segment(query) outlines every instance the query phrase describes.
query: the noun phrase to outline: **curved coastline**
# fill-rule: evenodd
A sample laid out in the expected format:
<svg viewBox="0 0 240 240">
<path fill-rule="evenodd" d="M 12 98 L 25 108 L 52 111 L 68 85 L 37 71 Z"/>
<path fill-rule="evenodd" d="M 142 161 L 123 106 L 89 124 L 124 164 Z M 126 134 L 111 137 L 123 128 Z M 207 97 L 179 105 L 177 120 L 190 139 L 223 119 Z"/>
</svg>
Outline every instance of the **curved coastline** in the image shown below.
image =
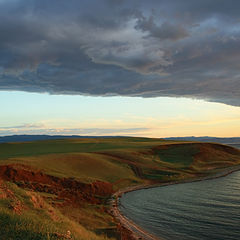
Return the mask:
<svg viewBox="0 0 240 240">
<path fill-rule="evenodd" d="M 123 215 L 119 208 L 120 200 L 121 196 L 126 193 L 143 189 L 144 189 L 167 186 L 175 184 L 179 184 L 188 183 L 207 180 L 215 179 L 217 178 L 226 176 L 232 173 L 240 170 L 240 165 L 235 165 L 237 166 L 226 167 L 228 168 L 219 169 L 219 172 L 206 176 L 190 179 L 186 179 L 175 181 L 171 181 L 162 183 L 152 184 L 146 184 L 134 186 L 123 189 L 121 189 L 112 195 L 111 202 L 111 208 L 110 212 L 112 216 L 116 219 L 120 226 L 128 232 L 128 238 L 125 239 L 134 240 L 165 240 L 161 237 L 155 236 L 152 234 L 148 232 L 141 227 L 139 226 L 130 219 Z"/>
</svg>

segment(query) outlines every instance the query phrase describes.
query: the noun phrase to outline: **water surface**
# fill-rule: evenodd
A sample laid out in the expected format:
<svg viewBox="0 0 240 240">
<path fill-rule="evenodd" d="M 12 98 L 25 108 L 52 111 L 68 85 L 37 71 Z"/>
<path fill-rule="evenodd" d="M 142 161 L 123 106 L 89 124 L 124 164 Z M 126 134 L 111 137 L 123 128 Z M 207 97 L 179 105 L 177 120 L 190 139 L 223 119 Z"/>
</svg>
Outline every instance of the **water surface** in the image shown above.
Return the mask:
<svg viewBox="0 0 240 240">
<path fill-rule="evenodd" d="M 124 214 L 146 230 L 154 234 L 167 240 L 240 240 L 240 170 L 225 177 L 212 180 L 207 180 L 199 182 L 172 185 L 168 186 L 140 190 L 124 194 L 120 201 L 121 204 L 120 209 Z"/>
</svg>

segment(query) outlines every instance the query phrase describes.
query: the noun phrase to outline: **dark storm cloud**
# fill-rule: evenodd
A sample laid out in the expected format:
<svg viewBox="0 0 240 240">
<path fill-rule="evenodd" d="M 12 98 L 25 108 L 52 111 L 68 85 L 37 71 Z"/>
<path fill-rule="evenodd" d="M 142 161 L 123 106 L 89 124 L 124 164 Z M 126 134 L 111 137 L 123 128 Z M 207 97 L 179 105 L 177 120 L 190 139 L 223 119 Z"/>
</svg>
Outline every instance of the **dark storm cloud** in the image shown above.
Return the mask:
<svg viewBox="0 0 240 240">
<path fill-rule="evenodd" d="M 157 26 L 154 20 L 152 15 L 149 19 L 146 19 L 146 17 L 142 16 L 138 19 L 136 26 L 136 29 L 140 29 L 144 32 L 149 32 L 149 36 L 156 37 L 154 38 L 158 38 L 161 40 L 169 39 L 170 40 L 176 40 L 187 37 L 188 35 L 187 31 L 180 25 L 174 24 L 176 25 L 166 22 L 164 22 L 160 25 L 162 26 Z"/>
<path fill-rule="evenodd" d="M 163 96 L 181 96 L 204 99 L 239 106 L 240 101 L 240 2 L 236 0 L 198 0 L 170 1 L 164 0 L 134 1 L 118 0 L 91 1 L 63 0 L 42 1 L 32 0 L 0 0 L 0 90 L 18 90 L 56 94 L 115 95 L 120 95 L 150 97 Z"/>
</svg>

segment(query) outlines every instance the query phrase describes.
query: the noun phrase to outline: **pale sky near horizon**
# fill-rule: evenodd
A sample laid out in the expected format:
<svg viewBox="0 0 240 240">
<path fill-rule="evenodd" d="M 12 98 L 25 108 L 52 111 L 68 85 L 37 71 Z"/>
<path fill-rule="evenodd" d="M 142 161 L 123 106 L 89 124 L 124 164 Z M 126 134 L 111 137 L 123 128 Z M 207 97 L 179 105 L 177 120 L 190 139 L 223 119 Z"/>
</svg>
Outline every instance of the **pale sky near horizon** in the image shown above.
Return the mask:
<svg viewBox="0 0 240 240">
<path fill-rule="evenodd" d="M 95 135 L 123 135 L 157 137 L 184 136 L 199 136 L 240 137 L 240 0 L 232 0 L 112 0 L 0 0 L 0 104 L 1 108 L 0 121 L 0 135 L 23 134 L 64 134 Z"/>
<path fill-rule="evenodd" d="M 191 136 L 240 137 L 240 108 L 219 103 L 207 102 L 195 99 L 163 97 L 151 98 L 129 97 L 96 97 L 90 96 L 52 95 L 40 93 L 31 93 L 15 91 L 0 91 L 1 104 L 0 135 L 25 134 L 59 134 L 70 135 L 74 134 L 81 135 L 116 135 L 135 136 L 158 137 Z"/>
</svg>

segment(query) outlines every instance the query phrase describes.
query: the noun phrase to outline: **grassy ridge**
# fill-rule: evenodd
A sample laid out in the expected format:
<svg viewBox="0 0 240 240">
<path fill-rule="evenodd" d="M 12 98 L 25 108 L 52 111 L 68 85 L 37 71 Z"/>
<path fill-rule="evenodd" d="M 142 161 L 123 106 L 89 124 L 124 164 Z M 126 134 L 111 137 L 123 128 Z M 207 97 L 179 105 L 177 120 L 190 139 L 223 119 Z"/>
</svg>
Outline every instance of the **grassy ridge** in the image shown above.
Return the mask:
<svg viewBox="0 0 240 240">
<path fill-rule="evenodd" d="M 167 141 L 159 139 L 137 138 L 98 138 L 53 140 L 18 143 L 0 144 L 0 166 L 15 164 L 15 168 L 22 165 L 37 169 L 45 174 L 61 178 L 70 178 L 88 184 L 100 181 L 109 183 L 115 191 L 121 188 L 137 184 L 170 181 L 212 174 L 225 167 L 240 164 L 240 151 L 236 149 L 222 145 L 216 144 L 187 142 Z M 34 191 L 16 186 L 17 182 L 13 183 L 2 181 L 0 185 L 0 236 L 4 236 L 4 239 L 29 239 L 51 239 L 67 239 L 66 233 L 70 229 L 72 239 L 100 239 L 117 239 L 116 224 L 107 211 L 108 206 L 105 198 L 98 196 L 99 202 L 79 202 L 79 204 L 61 204 L 64 200 L 55 193 L 47 193 L 43 191 Z M 15 205 L 20 207 L 19 213 L 15 211 Z M 13 192 L 9 196 L 8 191 Z"/>
<path fill-rule="evenodd" d="M 81 240 L 89 239 L 98 240 L 107 239 L 104 237 L 98 236 L 92 232 L 87 230 L 82 226 L 71 220 L 62 214 L 58 209 L 54 208 L 42 198 L 41 194 L 30 191 L 24 190 L 12 183 L 6 182 L 0 184 L 0 233 L 1 239 L 8 240 L 47 240 L 53 240 L 68 239 L 68 234 L 72 239 Z M 71 230 L 71 232 L 67 231 Z"/>
<path fill-rule="evenodd" d="M 132 149 L 135 148 L 147 147 L 156 144 L 156 145 L 165 142 L 158 139 L 132 138 L 134 139 L 128 138 L 112 138 L 108 139 L 104 138 L 88 138 L 86 139 L 76 139 L 58 140 L 38 141 L 33 142 L 13 143 L 4 143 L 0 144 L 0 159 L 4 159 L 13 157 L 42 155 L 45 154 L 79 152 L 77 153 L 84 152 L 95 152 L 107 150 L 125 149 L 128 148 Z"/>
</svg>

